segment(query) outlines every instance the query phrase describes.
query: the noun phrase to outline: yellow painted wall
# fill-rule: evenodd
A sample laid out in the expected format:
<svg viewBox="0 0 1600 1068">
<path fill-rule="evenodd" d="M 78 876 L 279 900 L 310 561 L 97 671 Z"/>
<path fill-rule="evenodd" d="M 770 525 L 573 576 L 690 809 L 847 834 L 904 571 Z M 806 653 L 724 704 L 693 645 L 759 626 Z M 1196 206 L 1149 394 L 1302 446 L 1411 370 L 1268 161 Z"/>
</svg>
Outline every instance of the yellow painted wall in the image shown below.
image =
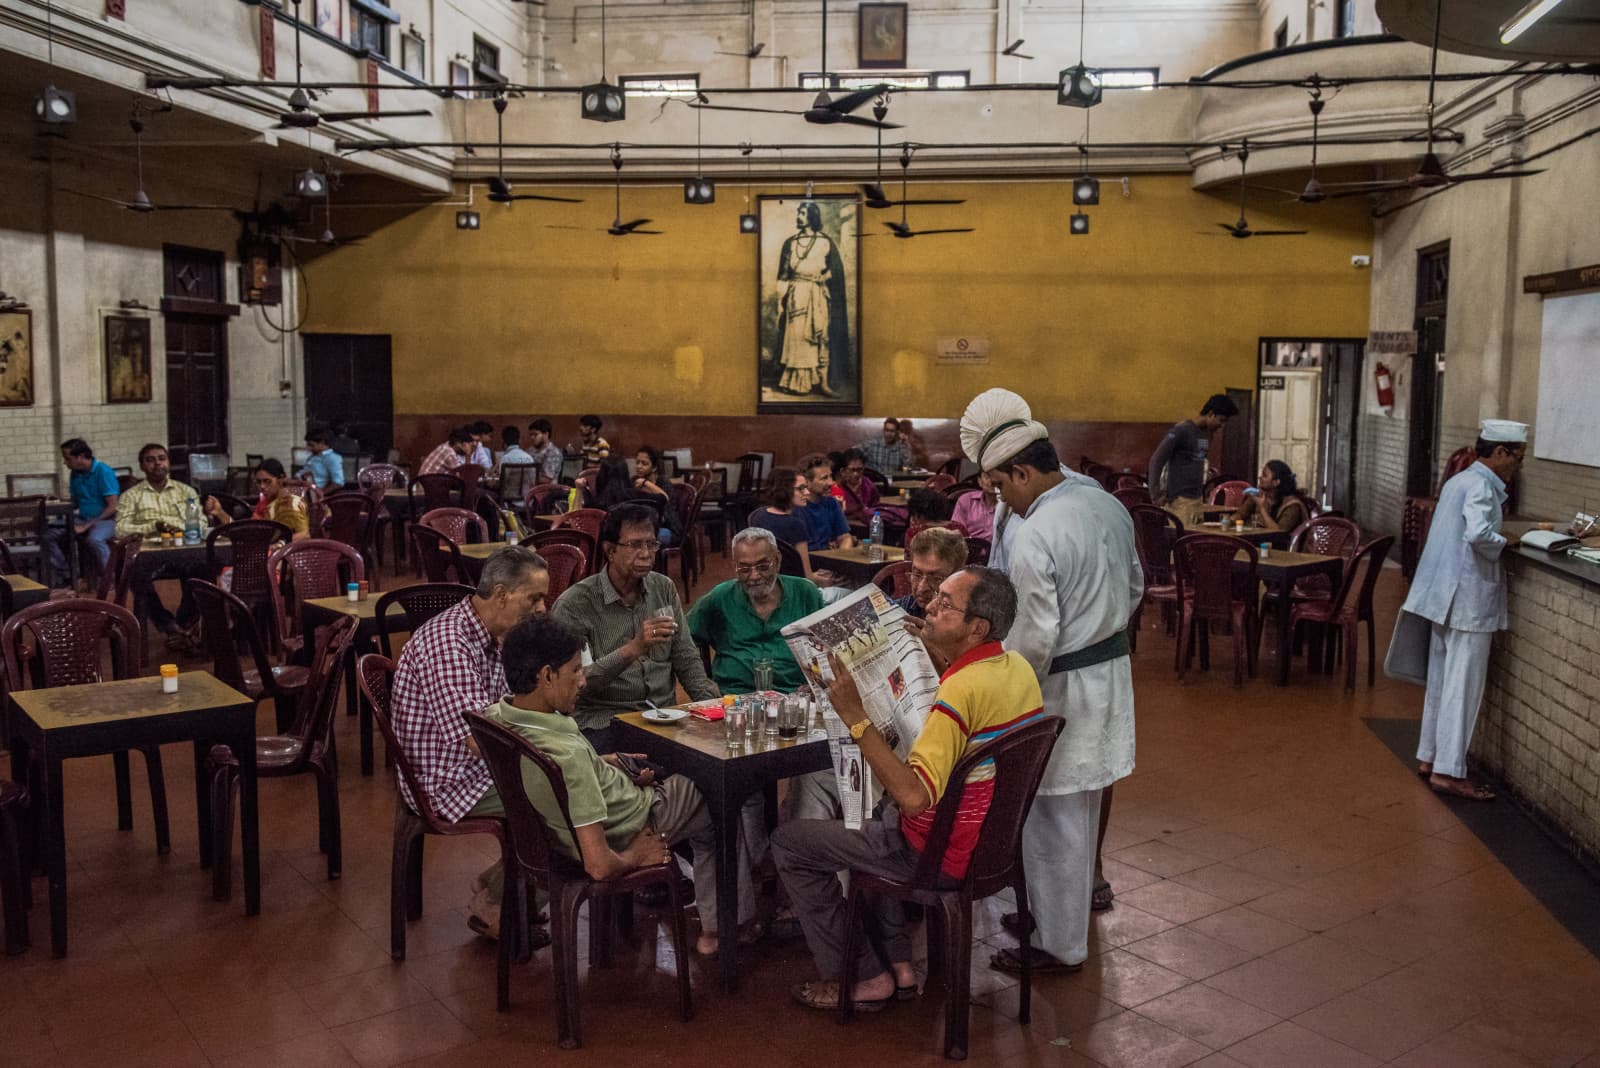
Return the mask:
<svg viewBox="0 0 1600 1068">
<path fill-rule="evenodd" d="M 1371 252 L 1371 223 L 1354 200 L 1310 207 L 1259 197 L 1251 201 L 1252 227 L 1311 229 L 1310 236 L 1235 240 L 1214 225 L 1237 216 L 1236 200 L 1193 192 L 1185 176 L 1133 176 L 1129 199 L 1107 180 L 1087 238 L 1066 235 L 1071 189 L 1064 183 L 957 183 L 916 186 L 916 195 L 966 197 L 962 207 L 911 208 L 912 226 L 971 225 L 976 234 L 863 240 L 861 259 L 864 411 L 892 410 L 923 418 L 957 417 L 973 394 L 994 385 L 1016 388 L 1046 419 L 1158 421 L 1181 416 L 1222 386 L 1252 386 L 1258 336 L 1364 336 L 1368 321 L 1369 274 L 1351 268 L 1350 255 Z M 612 219 L 611 191 L 593 190 L 581 206 L 522 202 L 509 209 L 483 203 L 481 232 L 456 232 L 453 208 L 425 208 L 379 231 L 367 242 L 321 258 L 308 268 L 309 331 L 392 334 L 396 413 L 620 411 L 656 415 L 750 415 L 755 406 L 755 239 L 736 233 L 743 187 L 725 182 L 713 207 L 686 207 L 677 188 L 623 188 L 623 216 L 653 218 L 664 236 L 615 238 L 596 230 L 553 229 L 547 222 L 602 227 Z M 951 369 L 933 365 L 936 337 L 987 334 L 993 347 L 989 366 Z M 870 233 L 892 212 L 863 211 Z"/>
</svg>

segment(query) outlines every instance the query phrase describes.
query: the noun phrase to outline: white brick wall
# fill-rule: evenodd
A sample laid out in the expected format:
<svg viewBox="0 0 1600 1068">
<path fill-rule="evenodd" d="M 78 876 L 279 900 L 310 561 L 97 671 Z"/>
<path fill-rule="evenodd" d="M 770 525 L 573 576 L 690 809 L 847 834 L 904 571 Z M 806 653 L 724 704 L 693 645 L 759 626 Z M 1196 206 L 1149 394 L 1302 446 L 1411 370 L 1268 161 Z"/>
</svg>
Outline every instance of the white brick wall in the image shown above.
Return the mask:
<svg viewBox="0 0 1600 1068">
<path fill-rule="evenodd" d="M 1369 535 L 1386 534 L 1399 536 L 1405 497 L 1405 482 L 1408 423 L 1401 417 L 1362 413 L 1358 430 L 1356 486 L 1353 517 Z"/>
</svg>

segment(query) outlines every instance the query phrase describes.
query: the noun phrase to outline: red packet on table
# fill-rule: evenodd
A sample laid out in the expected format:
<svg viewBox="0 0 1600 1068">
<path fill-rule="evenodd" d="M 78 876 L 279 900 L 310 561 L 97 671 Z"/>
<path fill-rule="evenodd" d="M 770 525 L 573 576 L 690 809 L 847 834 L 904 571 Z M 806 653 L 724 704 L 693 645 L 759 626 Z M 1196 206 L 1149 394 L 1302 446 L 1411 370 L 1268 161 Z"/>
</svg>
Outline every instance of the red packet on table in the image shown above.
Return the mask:
<svg viewBox="0 0 1600 1068">
<path fill-rule="evenodd" d="M 723 703 L 720 699 L 709 700 L 691 703 L 684 706 L 691 716 L 710 721 L 721 721 L 724 717 Z"/>
</svg>

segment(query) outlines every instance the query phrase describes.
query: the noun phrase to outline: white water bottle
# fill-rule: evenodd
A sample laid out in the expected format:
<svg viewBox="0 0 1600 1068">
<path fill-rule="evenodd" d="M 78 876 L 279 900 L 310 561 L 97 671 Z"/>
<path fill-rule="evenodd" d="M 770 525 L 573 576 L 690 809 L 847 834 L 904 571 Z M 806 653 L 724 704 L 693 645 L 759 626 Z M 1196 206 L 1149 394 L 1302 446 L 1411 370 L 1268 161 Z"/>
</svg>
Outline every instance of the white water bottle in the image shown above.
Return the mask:
<svg viewBox="0 0 1600 1068">
<path fill-rule="evenodd" d="M 197 498 L 191 496 L 188 501 L 185 514 L 184 544 L 195 545 L 200 543 L 202 531 L 202 519 L 201 512 Z"/>
<path fill-rule="evenodd" d="M 883 548 L 884 540 L 884 526 L 881 513 L 875 511 L 869 524 L 869 536 L 868 557 L 871 562 L 881 562 L 884 558 Z"/>
</svg>

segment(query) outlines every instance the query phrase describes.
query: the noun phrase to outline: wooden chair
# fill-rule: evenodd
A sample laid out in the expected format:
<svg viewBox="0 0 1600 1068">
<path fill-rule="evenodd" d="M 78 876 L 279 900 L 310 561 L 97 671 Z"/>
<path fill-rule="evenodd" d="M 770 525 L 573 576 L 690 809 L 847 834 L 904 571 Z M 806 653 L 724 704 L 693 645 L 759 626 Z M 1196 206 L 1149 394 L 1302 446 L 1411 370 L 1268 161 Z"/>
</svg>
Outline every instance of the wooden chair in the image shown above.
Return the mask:
<svg viewBox="0 0 1600 1068">
<path fill-rule="evenodd" d="M 1198 643 L 1202 669 L 1209 670 L 1209 623 L 1215 621 L 1231 623 L 1234 642 L 1234 686 L 1241 687 L 1247 669 L 1251 678 L 1256 675 L 1259 637 L 1258 590 L 1258 549 L 1230 535 L 1189 533 L 1179 538 L 1172 549 L 1179 611 L 1178 628 L 1177 673 L 1181 683 Z M 1236 566 L 1236 557 L 1242 552 L 1248 561 L 1242 570 Z"/>
<path fill-rule="evenodd" d="M 391 633 L 413 633 L 425 623 L 444 611 L 457 605 L 476 591 L 473 587 L 456 583 L 442 582 L 426 582 L 403 587 L 385 594 L 377 601 L 374 611 L 375 625 L 380 648 L 384 657 L 393 658 L 396 654 L 391 643 Z M 391 608 L 398 606 L 405 623 L 391 629 L 390 620 Z"/>
<path fill-rule="evenodd" d="M 0 626 L 0 653 L 4 657 L 7 691 L 61 687 L 140 677 L 143 673 L 145 637 L 133 613 L 120 606 L 93 598 L 71 598 L 38 603 L 10 614 Z M 138 746 L 145 759 L 158 855 L 166 855 L 170 847 L 168 810 L 160 745 Z M 127 749 L 113 753 L 118 830 L 132 830 L 131 776 Z M 108 677 L 102 670 L 102 657 L 109 648 L 111 670 Z M 2 716 L 5 739 L 12 738 L 9 714 Z M 29 784 L 32 795 L 42 797 L 42 780 Z M 30 760 L 33 775 L 43 774 L 41 763 Z"/>
<path fill-rule="evenodd" d="M 256 738 L 256 768 L 259 777 L 286 777 L 309 772 L 317 779 L 319 848 L 327 857 L 327 879 L 338 879 L 342 872 L 341 824 L 338 803 L 337 764 L 332 745 L 332 716 L 340 691 L 340 672 L 359 623 L 352 617 L 342 616 L 323 630 L 312 659 L 309 684 L 293 725 L 287 733 Z M 231 894 L 231 856 L 235 802 L 239 778 L 239 761 L 229 745 L 214 745 L 207 756 L 213 826 L 213 899 L 226 900 Z"/>
<path fill-rule="evenodd" d="M 1142 611 L 1145 604 L 1159 604 L 1168 629 L 1175 626 L 1175 613 L 1178 597 L 1172 562 L 1172 547 L 1185 530 L 1182 521 L 1172 513 L 1150 504 L 1137 504 L 1129 507 L 1135 530 L 1136 548 L 1144 578 L 1144 591 L 1130 621 L 1129 636 L 1131 649 L 1136 652 L 1138 635 L 1142 625 Z"/>
<path fill-rule="evenodd" d="M 428 583 L 456 582 L 476 586 L 456 542 L 437 530 L 419 523 L 412 523 L 408 528 L 413 557 Z"/>
<path fill-rule="evenodd" d="M 36 496 L 55 498 L 60 497 L 60 485 L 58 477 L 55 473 L 47 473 L 35 474 L 21 473 L 6 475 L 7 496 L 12 498 Z"/>
<path fill-rule="evenodd" d="M 371 707 L 398 769 L 391 871 L 391 957 L 396 960 L 406 959 L 406 922 L 421 919 L 423 904 L 423 866 L 425 835 L 450 836 L 484 833 L 495 837 L 505 865 L 506 836 L 504 819 L 497 817 L 465 818 L 451 823 L 438 817 L 394 731 L 390 713 L 395 663 L 387 655 L 365 654 L 357 660 L 358 685 Z"/>
<path fill-rule="evenodd" d="M 1331 599 L 1306 601 L 1292 606 L 1291 627 L 1311 624 L 1326 632 L 1323 641 L 1313 642 L 1312 660 L 1314 664 L 1325 643 L 1325 658 L 1320 670 L 1331 675 L 1337 654 L 1342 650 L 1345 666 L 1345 690 L 1354 692 L 1355 686 L 1356 645 L 1361 622 L 1367 623 L 1368 687 L 1375 684 L 1375 622 L 1373 604 L 1373 591 L 1384 561 L 1394 541 L 1393 536 L 1384 536 L 1361 548 L 1346 566 L 1342 583 Z"/>
<path fill-rule="evenodd" d="M 242 600 L 211 582 L 192 578 L 186 581 L 200 617 L 203 649 L 212 659 L 211 672 L 221 681 L 257 702 L 270 698 L 274 703 L 278 729 L 285 732 L 294 721 L 298 704 L 309 682 L 309 668 L 274 662 L 251 609 Z M 241 666 L 240 655 L 241 647 L 249 658 L 251 667 Z"/>
<path fill-rule="evenodd" d="M 1250 488 L 1250 483 L 1243 480 L 1229 480 L 1220 482 L 1209 490 L 1208 498 L 1211 505 L 1232 508 L 1237 508 L 1241 506 L 1245 491 Z"/>
<path fill-rule="evenodd" d="M 946 987 L 943 1040 L 945 1057 L 965 1060 L 969 1047 L 972 902 L 1012 888 L 1025 931 L 1031 923 L 1021 845 L 1022 831 L 1057 737 L 1065 724 L 1059 717 L 1042 717 L 968 751 L 957 763 L 933 815 L 933 824 L 915 872 L 903 882 L 860 871 L 851 871 L 846 906 L 846 939 L 839 1009 L 841 1021 L 852 1020 L 855 1002 L 847 993 L 854 989 L 861 903 L 868 894 L 922 903 L 931 921 L 928 940 L 930 957 L 940 949 Z M 959 817 L 962 800 L 973 770 L 993 762 L 993 797 L 963 877 L 954 887 L 943 872 L 945 853 Z M 1023 953 L 1018 1018 L 1023 1025 L 1030 1023 L 1032 979 L 1029 954 Z M 936 937 L 933 926 L 941 928 L 942 938 Z"/>
<path fill-rule="evenodd" d="M 883 567 L 874 576 L 872 582 L 893 599 L 908 596 L 913 592 L 910 575 L 912 565 L 909 560 L 902 560 Z"/>
<path fill-rule="evenodd" d="M 562 772 L 555 762 L 514 732 L 476 713 L 467 713 L 469 727 L 488 765 L 506 811 L 506 884 L 502 906 L 502 930 L 521 928 L 530 884 L 548 888 L 556 992 L 558 1045 L 567 1050 L 582 1046 L 577 965 L 577 923 L 580 906 L 589 901 L 591 966 L 606 957 L 610 938 L 608 899 L 646 888 L 665 889 L 673 937 L 681 1019 L 688 1021 L 693 1012 L 688 965 L 689 943 L 675 859 L 606 880 L 593 880 L 580 862 L 568 856 L 529 799 L 523 782 L 523 767 L 530 764 L 545 775 L 571 841 L 576 842 Z M 502 1012 L 509 1008 L 509 980 L 515 939 L 501 938 L 497 974 L 497 1006 Z"/>
</svg>

